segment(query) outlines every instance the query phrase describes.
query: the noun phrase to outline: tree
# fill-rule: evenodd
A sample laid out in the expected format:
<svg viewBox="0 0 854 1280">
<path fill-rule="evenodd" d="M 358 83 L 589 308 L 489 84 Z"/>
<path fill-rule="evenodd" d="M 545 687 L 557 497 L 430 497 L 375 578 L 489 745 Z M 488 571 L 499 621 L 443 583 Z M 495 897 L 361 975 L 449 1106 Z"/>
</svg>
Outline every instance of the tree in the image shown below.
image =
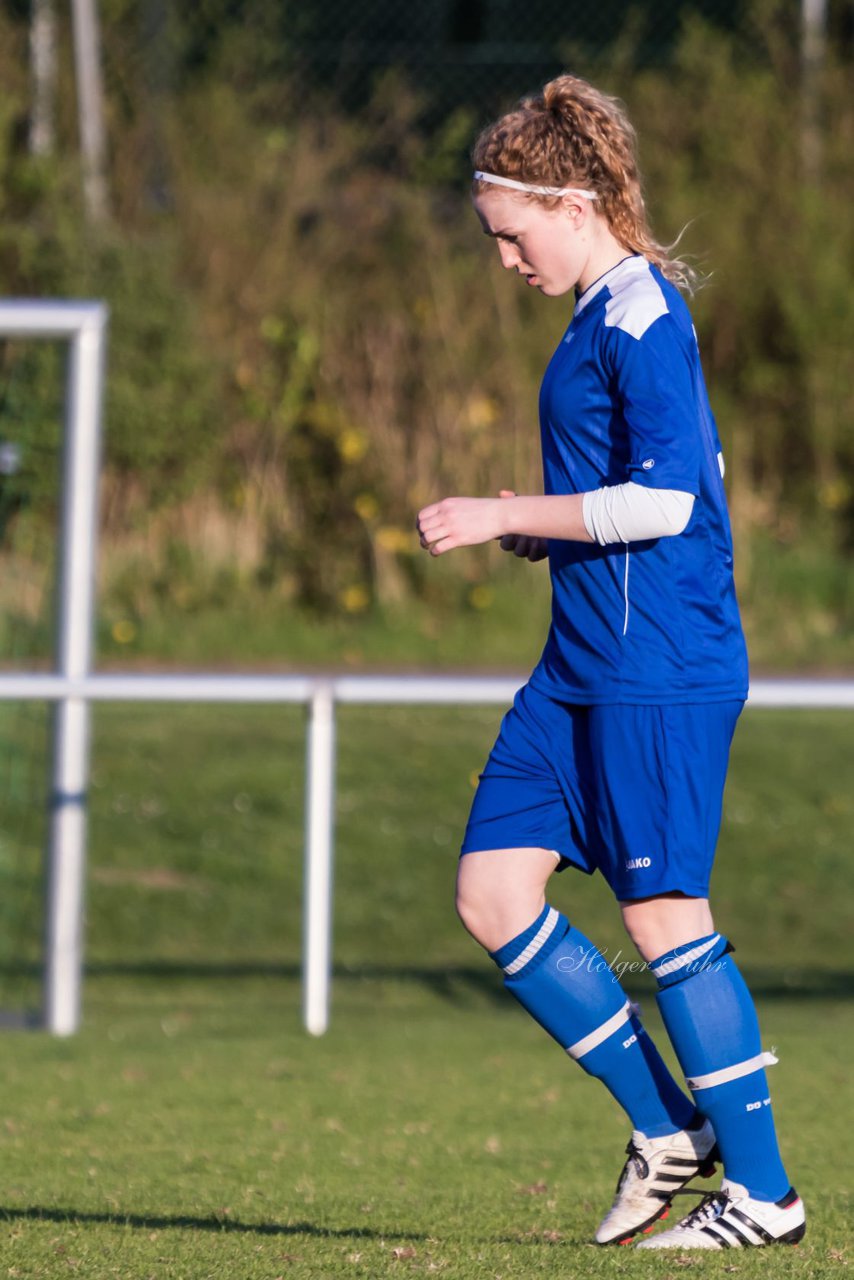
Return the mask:
<svg viewBox="0 0 854 1280">
<path fill-rule="evenodd" d="M 98 17 L 96 0 L 72 0 L 72 8 L 80 140 L 83 171 L 85 209 L 91 224 L 102 224 L 107 220 L 109 213 L 109 201 L 106 177 L 106 137 L 104 121 L 103 92 L 100 58 L 100 43 Z"/>
<path fill-rule="evenodd" d="M 45 156 L 53 153 L 55 145 L 55 110 L 57 67 L 57 44 L 56 15 L 53 0 L 32 0 L 30 26 L 30 65 L 32 81 L 32 102 L 29 131 L 29 151 L 36 156 Z"/>
</svg>

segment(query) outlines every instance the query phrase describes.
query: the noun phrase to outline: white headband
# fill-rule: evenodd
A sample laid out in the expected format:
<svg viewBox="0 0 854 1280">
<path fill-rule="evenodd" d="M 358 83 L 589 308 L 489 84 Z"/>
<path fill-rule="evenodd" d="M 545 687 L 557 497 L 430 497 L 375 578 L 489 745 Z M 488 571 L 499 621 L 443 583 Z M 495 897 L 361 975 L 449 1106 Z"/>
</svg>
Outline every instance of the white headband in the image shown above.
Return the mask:
<svg viewBox="0 0 854 1280">
<path fill-rule="evenodd" d="M 597 194 L 589 190 L 572 187 L 557 188 L 531 184 L 479 171 L 475 171 L 473 176 L 475 181 L 481 181 L 498 186 L 520 191 L 547 196 L 557 197 L 567 195 L 574 195 L 590 201 L 597 199 Z"/>
</svg>

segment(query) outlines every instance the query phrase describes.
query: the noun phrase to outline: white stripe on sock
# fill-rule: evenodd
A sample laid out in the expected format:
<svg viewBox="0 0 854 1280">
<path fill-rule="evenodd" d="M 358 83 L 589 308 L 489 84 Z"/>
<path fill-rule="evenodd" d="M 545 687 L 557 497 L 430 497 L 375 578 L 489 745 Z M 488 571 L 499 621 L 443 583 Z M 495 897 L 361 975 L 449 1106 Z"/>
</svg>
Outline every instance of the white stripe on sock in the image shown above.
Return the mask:
<svg viewBox="0 0 854 1280">
<path fill-rule="evenodd" d="M 503 967 L 505 974 L 512 975 L 522 970 L 538 952 L 553 932 L 558 922 L 559 913 L 553 908 L 549 908 L 549 912 L 543 924 L 537 933 L 520 954 L 508 965 Z"/>
<path fill-rule="evenodd" d="M 715 945 L 720 939 L 720 935 L 716 934 L 707 942 L 675 957 L 656 968 L 651 969 L 653 974 L 656 978 L 667 976 L 698 959 Z"/>
<path fill-rule="evenodd" d="M 776 1065 L 779 1059 L 771 1052 L 763 1052 L 748 1060 L 707 1074 L 686 1079 L 687 1086 L 693 1091 L 707 1089 L 748 1075 L 758 1071 L 767 1066 Z"/>
<path fill-rule="evenodd" d="M 566 1051 L 575 1061 L 584 1056 L 606 1040 L 623 1024 L 628 1021 L 631 1016 L 631 1003 L 627 1000 L 623 1008 L 616 1014 L 588 1035 L 567 1048 Z"/>
</svg>

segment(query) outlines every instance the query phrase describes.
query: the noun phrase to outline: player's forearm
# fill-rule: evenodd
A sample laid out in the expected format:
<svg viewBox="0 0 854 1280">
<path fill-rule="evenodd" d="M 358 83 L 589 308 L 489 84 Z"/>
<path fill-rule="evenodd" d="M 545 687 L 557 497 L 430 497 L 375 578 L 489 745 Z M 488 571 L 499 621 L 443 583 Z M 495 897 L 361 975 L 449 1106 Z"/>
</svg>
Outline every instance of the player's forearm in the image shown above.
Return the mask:
<svg viewBox="0 0 854 1280">
<path fill-rule="evenodd" d="M 680 533 L 687 527 L 694 505 L 693 494 L 677 490 L 655 490 L 630 482 L 579 495 L 507 498 L 503 500 L 502 511 L 511 523 L 505 532 L 547 538 L 597 543 L 604 545 L 669 537 Z"/>
<path fill-rule="evenodd" d="M 607 544 L 615 541 L 628 542 L 672 535 L 686 526 L 694 500 L 691 494 L 674 491 L 651 492 L 642 486 L 628 483 L 582 495 L 510 496 L 508 492 L 496 499 L 453 497 L 428 505 L 419 512 L 417 522 L 422 547 L 435 557 L 458 547 L 476 545 L 495 539 L 524 537 L 538 539 Z"/>
<path fill-rule="evenodd" d="M 583 515 L 583 494 L 570 495 L 522 496 L 501 499 L 498 514 L 503 525 L 502 534 L 524 534 L 532 537 L 589 543 L 593 540 L 585 525 Z"/>
</svg>

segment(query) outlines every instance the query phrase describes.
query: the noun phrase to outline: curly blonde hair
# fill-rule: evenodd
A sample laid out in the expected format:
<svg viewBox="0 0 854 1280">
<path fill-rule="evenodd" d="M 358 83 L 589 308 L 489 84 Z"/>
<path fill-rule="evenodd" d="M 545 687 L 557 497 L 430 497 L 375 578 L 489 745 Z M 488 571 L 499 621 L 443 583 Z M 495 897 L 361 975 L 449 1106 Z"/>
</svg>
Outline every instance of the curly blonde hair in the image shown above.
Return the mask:
<svg viewBox="0 0 854 1280">
<path fill-rule="evenodd" d="M 697 282 L 697 273 L 688 263 L 672 255 L 673 246 L 663 246 L 653 238 L 644 202 L 637 153 L 636 134 L 622 103 L 580 78 L 565 73 L 546 84 L 539 94 L 521 99 L 519 106 L 484 129 L 476 140 L 472 155 L 475 169 L 495 175 L 556 188 L 574 186 L 595 190 L 597 204 L 617 240 L 632 252 L 642 254 L 678 286 L 691 292 Z M 556 208 L 560 198 L 530 194 L 521 197 Z M 490 189 L 484 181 L 474 181 L 475 195 Z"/>
</svg>

